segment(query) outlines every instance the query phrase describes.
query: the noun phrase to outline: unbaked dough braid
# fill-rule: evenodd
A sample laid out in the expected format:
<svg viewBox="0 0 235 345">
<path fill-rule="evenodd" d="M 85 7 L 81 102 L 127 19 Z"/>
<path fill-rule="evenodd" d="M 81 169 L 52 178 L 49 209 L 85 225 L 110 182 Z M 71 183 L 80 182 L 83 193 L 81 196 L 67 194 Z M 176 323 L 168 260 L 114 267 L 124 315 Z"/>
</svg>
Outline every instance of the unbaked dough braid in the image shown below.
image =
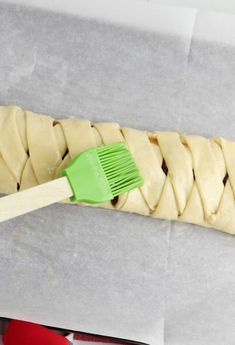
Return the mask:
<svg viewBox="0 0 235 345">
<path fill-rule="evenodd" d="M 99 206 L 122 210 L 165 219 L 184 221 L 218 229 L 235 235 L 235 143 L 224 139 L 220 137 L 209 139 L 200 136 L 182 135 L 176 132 L 149 132 L 126 128 L 121 128 L 115 123 L 100 123 L 92 125 L 88 120 L 76 119 L 56 120 L 50 117 L 23 110 L 15 106 L 1 106 L 0 111 L 0 192 L 7 193 L 13 193 L 53 179 L 58 176 L 59 171 L 64 167 L 79 153 L 91 147 L 118 142 L 122 140 L 126 141 L 140 170 L 145 182 L 141 188 L 133 190 L 120 196 L 112 201 Z"/>
</svg>

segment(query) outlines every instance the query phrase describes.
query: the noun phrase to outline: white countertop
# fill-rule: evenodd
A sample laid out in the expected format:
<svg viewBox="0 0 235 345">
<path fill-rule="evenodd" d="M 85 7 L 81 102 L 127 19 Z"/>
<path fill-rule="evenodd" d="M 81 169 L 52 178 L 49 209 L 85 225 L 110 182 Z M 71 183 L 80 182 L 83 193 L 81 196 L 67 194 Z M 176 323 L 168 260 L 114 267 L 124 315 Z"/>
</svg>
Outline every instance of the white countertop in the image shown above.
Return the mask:
<svg viewBox="0 0 235 345">
<path fill-rule="evenodd" d="M 67 1 L 61 0 L 53 0 L 49 1 L 45 0 L 5 0 L 5 2 L 21 3 L 31 5 L 39 6 L 50 9 L 57 10 L 70 11 L 71 8 L 75 12 L 81 8 L 81 6 L 86 8 L 90 8 L 90 11 L 94 11 L 98 13 L 100 10 L 104 12 L 106 7 L 112 6 L 114 9 L 123 5 L 127 6 L 131 3 L 135 3 L 139 2 L 159 4 L 165 6 L 177 6 L 188 8 L 193 8 L 202 10 L 211 11 L 225 12 L 235 14 L 235 4 L 234 0 L 71 0 Z"/>
</svg>

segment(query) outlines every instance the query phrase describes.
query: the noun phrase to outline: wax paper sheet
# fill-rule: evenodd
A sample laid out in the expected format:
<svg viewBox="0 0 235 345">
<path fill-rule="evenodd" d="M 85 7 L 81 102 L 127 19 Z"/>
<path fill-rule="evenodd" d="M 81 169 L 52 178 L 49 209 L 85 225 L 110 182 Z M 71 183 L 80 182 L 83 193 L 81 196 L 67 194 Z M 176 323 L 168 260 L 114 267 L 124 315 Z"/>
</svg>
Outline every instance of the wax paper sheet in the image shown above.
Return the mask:
<svg viewBox="0 0 235 345">
<path fill-rule="evenodd" d="M 235 237 L 215 231 L 187 224 L 157 220 L 132 214 L 66 205 L 55 205 L 0 225 L 0 315 L 33 321 L 59 327 L 129 339 L 157 345 L 229 345 L 234 343 L 235 335 Z M 118 121 L 121 125 L 145 129 L 173 130 L 210 136 L 222 135 L 235 141 L 235 17 L 231 15 L 198 12 L 194 10 L 162 8 L 154 4 L 136 1 L 135 12 L 121 10 L 127 15 L 123 21 L 113 15 L 112 20 L 107 20 L 108 6 L 95 17 L 82 9 L 72 14 L 0 3 L 0 104 L 16 104 L 25 108 L 59 117 L 77 117 L 88 118 L 94 121 Z"/>
</svg>

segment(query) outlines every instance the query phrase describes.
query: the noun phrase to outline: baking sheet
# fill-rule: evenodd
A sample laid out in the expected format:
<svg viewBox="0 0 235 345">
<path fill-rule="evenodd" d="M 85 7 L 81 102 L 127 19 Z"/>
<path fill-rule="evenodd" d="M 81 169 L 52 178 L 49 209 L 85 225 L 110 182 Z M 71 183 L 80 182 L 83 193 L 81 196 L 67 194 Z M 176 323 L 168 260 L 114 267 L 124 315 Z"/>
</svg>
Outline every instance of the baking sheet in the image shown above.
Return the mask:
<svg viewBox="0 0 235 345">
<path fill-rule="evenodd" d="M 84 208 L 67 205 L 55 205 L 0 225 L 0 315 L 39 322 L 50 325 L 135 340 L 158 345 L 210 345 L 233 344 L 235 337 L 234 321 L 235 283 L 235 238 L 213 230 L 204 229 L 191 225 L 164 221 L 108 210 Z M 148 13 L 154 11 L 158 25 L 154 28 L 140 21 L 140 25 L 108 21 L 104 17 L 97 20 L 92 16 L 67 15 L 0 3 L 0 104 L 17 104 L 25 108 L 59 117 L 82 117 L 97 121 L 118 121 L 123 125 L 143 129 L 172 129 L 184 132 L 208 135 L 221 135 L 235 140 L 235 36 L 235 16 L 176 9 L 171 14 L 170 21 L 158 21 L 158 16 L 162 18 L 161 8 L 147 3 L 143 14 L 147 24 Z"/>
</svg>

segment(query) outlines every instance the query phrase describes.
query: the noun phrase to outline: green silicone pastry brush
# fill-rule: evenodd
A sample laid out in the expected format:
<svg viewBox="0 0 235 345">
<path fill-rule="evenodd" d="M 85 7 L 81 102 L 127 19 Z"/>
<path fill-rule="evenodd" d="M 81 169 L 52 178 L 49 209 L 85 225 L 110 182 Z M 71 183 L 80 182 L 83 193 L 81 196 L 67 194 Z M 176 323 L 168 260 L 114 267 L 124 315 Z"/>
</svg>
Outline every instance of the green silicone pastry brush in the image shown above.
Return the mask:
<svg viewBox="0 0 235 345">
<path fill-rule="evenodd" d="M 61 177 L 51 181 L 23 191 L 0 198 L 0 221 L 4 221 L 63 200 L 70 198 L 71 201 L 75 202 L 79 201 L 92 204 L 98 204 L 111 200 L 115 197 L 130 190 L 143 185 L 143 180 L 129 150 L 124 142 L 117 143 L 89 149 L 78 155 L 61 173 Z"/>
</svg>

